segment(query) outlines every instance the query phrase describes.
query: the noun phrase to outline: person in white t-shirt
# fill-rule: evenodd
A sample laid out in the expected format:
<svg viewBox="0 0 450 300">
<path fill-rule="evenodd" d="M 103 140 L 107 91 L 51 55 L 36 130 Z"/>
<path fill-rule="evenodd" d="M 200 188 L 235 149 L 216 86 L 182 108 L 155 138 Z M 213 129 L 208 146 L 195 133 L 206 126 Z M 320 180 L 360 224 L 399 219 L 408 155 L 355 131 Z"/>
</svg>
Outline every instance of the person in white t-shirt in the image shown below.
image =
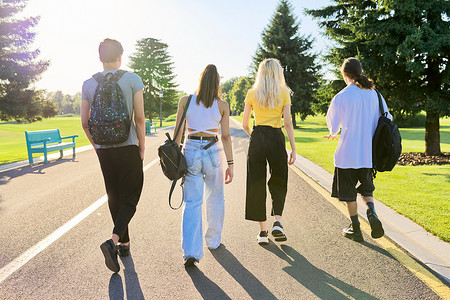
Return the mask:
<svg viewBox="0 0 450 300">
<path fill-rule="evenodd" d="M 343 229 L 343 235 L 355 241 L 363 241 L 357 210 L 357 193 L 361 194 L 362 200 L 368 205 L 367 215 L 371 228 L 371 236 L 378 239 L 384 235 L 384 230 L 374 208 L 373 195 L 374 188 L 372 173 L 372 139 L 377 126 L 378 119 L 380 115 L 378 97 L 373 82 L 363 75 L 361 64 L 358 59 L 352 57 L 345 60 L 340 70 L 347 86 L 334 97 L 330 104 L 326 118 L 329 134 L 323 138 L 337 139 L 338 143 L 334 157 L 335 169 L 331 196 L 337 198 L 341 201 L 346 202 L 349 214 L 352 222 L 349 227 Z M 382 99 L 384 110 L 389 111 L 384 99 Z M 392 120 L 392 116 L 388 113 L 388 117 Z M 356 186 L 359 181 L 359 187 Z"/>
</svg>

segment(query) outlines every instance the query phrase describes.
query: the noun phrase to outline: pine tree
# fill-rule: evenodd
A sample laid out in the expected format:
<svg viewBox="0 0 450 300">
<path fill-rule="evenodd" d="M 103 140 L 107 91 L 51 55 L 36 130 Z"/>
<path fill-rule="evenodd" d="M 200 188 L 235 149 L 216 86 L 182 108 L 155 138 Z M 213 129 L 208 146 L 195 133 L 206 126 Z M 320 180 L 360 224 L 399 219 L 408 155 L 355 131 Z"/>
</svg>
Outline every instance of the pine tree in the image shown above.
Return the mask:
<svg viewBox="0 0 450 300">
<path fill-rule="evenodd" d="M 336 67 L 336 73 L 345 58 L 354 56 L 360 59 L 367 74 L 374 82 L 387 101 L 395 117 L 416 114 L 421 111 L 426 111 L 425 136 L 426 155 L 440 155 L 439 117 L 450 116 L 450 72 L 448 66 L 450 51 L 450 28 L 449 24 L 450 2 L 445 0 L 411 0 L 407 1 L 397 0 L 384 1 L 358 0 L 335 0 L 335 5 L 316 10 L 309 10 L 308 13 L 320 20 L 320 26 L 325 28 L 325 33 L 336 42 L 336 45 L 325 58 Z"/>
<path fill-rule="evenodd" d="M 275 58 L 279 60 L 284 69 L 284 73 L 287 84 L 293 92 L 291 99 L 292 103 L 291 111 L 294 128 L 297 128 L 295 117 L 296 114 L 300 114 L 301 120 L 305 119 L 309 115 L 315 115 L 311 108 L 311 104 L 315 101 L 314 96 L 314 91 L 318 88 L 320 76 L 320 67 L 316 62 L 317 54 L 311 53 L 312 45 L 314 41 L 310 35 L 306 36 L 300 35 L 300 26 L 292 12 L 292 6 L 288 0 L 281 0 L 268 26 L 262 33 L 262 44 L 259 45 L 255 54 L 252 65 L 255 73 L 257 71 L 259 63 L 266 58 Z"/>
<path fill-rule="evenodd" d="M 151 38 L 145 38 L 137 41 L 136 52 L 130 58 L 131 62 L 129 66 L 134 72 L 140 76 L 145 86 L 144 93 L 144 103 L 145 113 L 151 121 L 154 113 L 159 114 L 160 108 L 160 97 L 158 92 L 163 91 L 162 107 L 165 115 L 175 110 L 178 102 L 175 79 L 173 72 L 173 63 L 168 52 L 168 46 L 157 39 Z"/>
<path fill-rule="evenodd" d="M 34 121 L 39 119 L 42 112 L 43 99 L 39 93 L 30 87 L 31 84 L 38 80 L 41 73 L 45 71 L 49 64 L 49 61 L 36 61 L 40 50 L 28 51 L 29 46 L 33 41 L 36 35 L 31 30 L 39 21 L 39 17 L 32 17 L 20 20 L 14 19 L 14 16 L 25 8 L 27 0 L 2 0 L 0 3 L 0 105 L 0 119 L 5 120 L 15 119 L 20 120 L 25 119 L 29 121 Z"/>
</svg>

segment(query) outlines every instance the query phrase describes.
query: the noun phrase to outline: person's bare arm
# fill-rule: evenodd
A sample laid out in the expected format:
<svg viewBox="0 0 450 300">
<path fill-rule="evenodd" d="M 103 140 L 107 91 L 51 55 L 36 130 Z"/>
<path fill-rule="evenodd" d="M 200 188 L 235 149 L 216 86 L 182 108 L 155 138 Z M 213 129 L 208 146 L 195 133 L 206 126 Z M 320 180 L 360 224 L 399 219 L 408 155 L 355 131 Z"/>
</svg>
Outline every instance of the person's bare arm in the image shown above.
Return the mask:
<svg viewBox="0 0 450 300">
<path fill-rule="evenodd" d="M 145 117 L 144 108 L 143 93 L 143 89 L 141 89 L 134 94 L 133 99 L 134 121 L 135 123 L 137 136 L 139 143 L 140 156 L 142 160 L 144 159 L 145 149 Z"/>
<path fill-rule="evenodd" d="M 234 167 L 232 147 L 231 136 L 229 128 L 229 118 L 230 112 L 228 103 L 224 101 L 220 100 L 219 104 L 219 108 L 221 112 L 222 118 L 220 123 L 221 129 L 221 139 L 224 149 L 224 150 L 228 165 L 225 174 L 225 184 L 232 182 L 234 175 Z M 229 160 L 230 164 L 228 164 Z"/>
<path fill-rule="evenodd" d="M 181 97 L 178 104 L 178 108 L 177 112 L 176 123 L 172 137 L 176 134 L 175 133 L 180 125 L 181 127 L 180 131 L 177 136 L 175 142 L 179 145 L 181 144 L 182 134 L 184 132 L 182 132 L 184 125 L 184 121 L 183 124 L 180 124 L 180 121 L 184 111 L 187 101 L 189 96 L 186 95 L 186 96 Z"/>
<path fill-rule="evenodd" d="M 95 144 L 89 130 L 88 121 L 90 117 L 90 105 L 88 100 L 82 99 L 81 108 L 81 113 L 80 111 L 81 117 L 81 121 L 83 129 L 88 139 L 92 145 L 96 151 Z"/>
<path fill-rule="evenodd" d="M 250 136 L 251 136 L 251 132 L 252 132 L 249 125 L 250 117 L 252 109 L 252 106 L 248 104 L 245 104 L 243 118 L 242 125 L 245 132 Z"/>
<path fill-rule="evenodd" d="M 291 117 L 291 106 L 290 104 L 283 106 L 283 111 L 284 125 L 286 132 L 287 133 L 291 148 L 291 152 L 289 162 L 290 166 L 291 165 L 295 162 L 296 158 L 296 148 L 294 134 L 294 130 Z"/>
</svg>

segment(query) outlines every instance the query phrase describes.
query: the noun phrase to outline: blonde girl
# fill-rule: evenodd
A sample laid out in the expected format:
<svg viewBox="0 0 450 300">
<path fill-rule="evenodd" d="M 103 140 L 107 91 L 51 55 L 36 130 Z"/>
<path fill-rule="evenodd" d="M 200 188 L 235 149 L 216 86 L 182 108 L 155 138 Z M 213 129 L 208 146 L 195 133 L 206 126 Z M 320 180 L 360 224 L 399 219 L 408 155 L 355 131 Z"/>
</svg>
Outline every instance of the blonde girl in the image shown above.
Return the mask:
<svg viewBox="0 0 450 300">
<path fill-rule="evenodd" d="M 268 233 L 266 226 L 266 186 L 267 162 L 270 170 L 270 178 L 267 184 L 272 198 L 272 206 L 271 215 L 276 218 L 271 231 L 276 241 L 285 241 L 287 237 L 281 224 L 281 219 L 287 191 L 288 164 L 294 164 L 296 157 L 296 151 L 293 126 L 291 119 L 291 101 L 290 97 L 291 91 L 285 82 L 283 70 L 278 60 L 274 59 L 266 59 L 260 63 L 255 83 L 249 91 L 245 100 L 245 106 L 242 126 L 250 136 L 247 163 L 247 181 L 245 219 L 259 222 L 260 230 L 257 239 L 260 245 L 269 244 Z M 288 160 L 285 144 L 285 137 L 281 129 L 283 116 L 284 124 L 290 143 L 292 151 Z M 255 127 L 250 130 L 249 120 L 253 109 L 255 117 Z"/>
</svg>

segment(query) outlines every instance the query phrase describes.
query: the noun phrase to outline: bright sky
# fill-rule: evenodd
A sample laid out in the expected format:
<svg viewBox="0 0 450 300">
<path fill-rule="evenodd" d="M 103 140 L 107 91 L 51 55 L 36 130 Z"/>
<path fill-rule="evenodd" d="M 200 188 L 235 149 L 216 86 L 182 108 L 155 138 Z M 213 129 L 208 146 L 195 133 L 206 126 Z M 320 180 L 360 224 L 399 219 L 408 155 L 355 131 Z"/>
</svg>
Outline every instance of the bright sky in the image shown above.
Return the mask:
<svg viewBox="0 0 450 300">
<path fill-rule="evenodd" d="M 122 43 L 124 50 L 122 69 L 128 69 L 128 58 L 135 50 L 135 44 L 138 39 L 151 37 L 159 39 L 168 45 L 168 50 L 173 59 L 178 89 L 191 93 L 196 89 L 200 73 L 208 63 L 214 63 L 223 77 L 222 82 L 234 76 L 247 75 L 252 56 L 261 40 L 261 33 L 266 27 L 278 4 L 278 0 L 193 0 L 189 1 L 177 0 L 56 0 L 29 0 L 27 7 L 22 14 L 26 16 L 40 16 L 41 20 L 35 30 L 38 34 L 32 49 L 39 48 L 41 52 L 40 59 L 50 59 L 51 64 L 36 86 L 49 91 L 61 90 L 65 93 L 72 94 L 80 91 L 83 81 L 103 68 L 98 58 L 98 44 L 106 37 L 117 39 Z M 295 14 L 301 22 L 300 28 L 302 34 L 311 34 L 316 39 L 314 51 L 325 53 L 330 42 L 320 34 L 317 23 L 303 13 L 304 8 L 319 8 L 330 4 L 329 0 L 302 1 L 291 0 Z"/>
</svg>

